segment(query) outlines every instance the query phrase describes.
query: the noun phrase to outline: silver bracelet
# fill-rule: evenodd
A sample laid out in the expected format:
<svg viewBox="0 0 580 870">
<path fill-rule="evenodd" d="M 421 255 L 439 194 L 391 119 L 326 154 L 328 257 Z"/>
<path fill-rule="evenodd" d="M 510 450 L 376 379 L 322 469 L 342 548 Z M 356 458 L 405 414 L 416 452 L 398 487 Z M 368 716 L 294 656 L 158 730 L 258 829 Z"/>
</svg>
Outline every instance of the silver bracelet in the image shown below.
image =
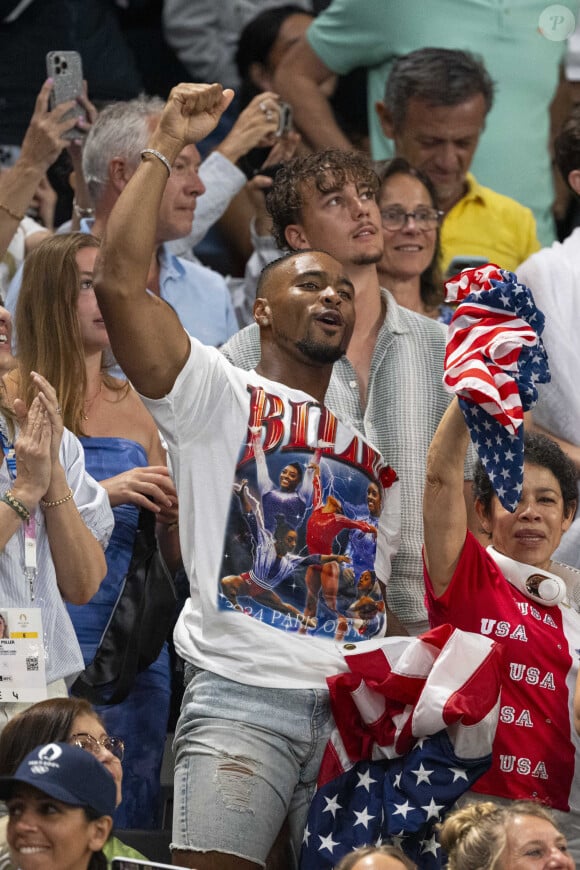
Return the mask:
<svg viewBox="0 0 580 870">
<path fill-rule="evenodd" d="M 171 173 L 171 166 L 168 159 L 160 152 L 157 149 L 147 148 L 141 151 L 141 158 L 144 159 L 145 155 L 149 154 L 153 155 L 161 161 L 167 170 L 169 176 Z"/>
<path fill-rule="evenodd" d="M 95 212 L 94 208 L 90 207 L 85 207 L 79 206 L 75 199 L 73 199 L 73 211 L 76 216 L 80 219 L 85 218 L 89 218 L 94 217 Z"/>
</svg>

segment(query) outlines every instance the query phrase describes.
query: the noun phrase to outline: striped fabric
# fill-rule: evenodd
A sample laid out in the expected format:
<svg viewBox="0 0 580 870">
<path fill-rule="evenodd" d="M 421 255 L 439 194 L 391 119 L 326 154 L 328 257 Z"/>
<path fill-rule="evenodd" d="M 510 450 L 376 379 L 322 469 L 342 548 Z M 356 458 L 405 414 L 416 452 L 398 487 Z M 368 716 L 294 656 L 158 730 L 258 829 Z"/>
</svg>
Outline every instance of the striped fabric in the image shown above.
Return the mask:
<svg viewBox="0 0 580 870">
<path fill-rule="evenodd" d="M 457 395 L 475 447 L 502 505 L 512 512 L 520 499 L 523 477 L 523 414 L 537 402 L 537 384 L 550 381 L 547 357 L 540 337 L 544 326 L 544 316 L 536 307 L 530 290 L 518 282 L 516 275 L 491 264 L 480 268 L 465 270 L 446 283 L 447 301 L 459 304 L 449 327 L 445 359 L 444 385 L 448 391 Z"/>
</svg>

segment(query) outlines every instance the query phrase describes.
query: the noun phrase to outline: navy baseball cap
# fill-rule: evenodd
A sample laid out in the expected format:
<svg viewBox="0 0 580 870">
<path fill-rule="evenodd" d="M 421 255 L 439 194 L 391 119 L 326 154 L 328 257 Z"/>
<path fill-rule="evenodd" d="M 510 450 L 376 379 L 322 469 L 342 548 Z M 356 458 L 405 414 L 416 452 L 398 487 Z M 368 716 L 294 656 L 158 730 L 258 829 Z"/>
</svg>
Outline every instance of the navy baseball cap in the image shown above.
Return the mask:
<svg viewBox="0 0 580 870">
<path fill-rule="evenodd" d="M 102 763 L 92 754 L 78 747 L 63 743 L 51 743 L 36 748 L 23 759 L 13 776 L 0 777 L 0 799 L 5 800 L 11 797 L 16 787 L 21 784 L 30 785 L 47 795 L 72 806 L 92 809 L 100 816 L 106 815 L 112 816 L 115 809 L 116 799 L 116 787 L 113 777 Z"/>
</svg>

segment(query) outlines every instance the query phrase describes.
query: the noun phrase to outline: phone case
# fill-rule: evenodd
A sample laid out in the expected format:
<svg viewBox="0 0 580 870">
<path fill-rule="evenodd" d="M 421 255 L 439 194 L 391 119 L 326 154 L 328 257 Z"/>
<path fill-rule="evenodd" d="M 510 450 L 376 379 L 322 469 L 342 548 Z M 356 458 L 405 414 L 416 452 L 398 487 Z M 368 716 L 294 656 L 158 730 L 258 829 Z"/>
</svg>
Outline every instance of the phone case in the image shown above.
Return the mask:
<svg viewBox="0 0 580 870">
<path fill-rule="evenodd" d="M 83 93 L 83 77 L 81 55 L 75 51 L 50 51 L 46 57 L 47 75 L 52 78 L 54 83 L 50 98 L 50 106 L 51 110 L 61 103 L 75 99 Z M 82 106 L 78 105 L 65 114 L 63 120 L 77 118 L 82 115 L 86 116 Z M 70 131 L 64 134 L 64 138 L 73 139 L 79 138 L 85 132 L 74 126 Z"/>
</svg>

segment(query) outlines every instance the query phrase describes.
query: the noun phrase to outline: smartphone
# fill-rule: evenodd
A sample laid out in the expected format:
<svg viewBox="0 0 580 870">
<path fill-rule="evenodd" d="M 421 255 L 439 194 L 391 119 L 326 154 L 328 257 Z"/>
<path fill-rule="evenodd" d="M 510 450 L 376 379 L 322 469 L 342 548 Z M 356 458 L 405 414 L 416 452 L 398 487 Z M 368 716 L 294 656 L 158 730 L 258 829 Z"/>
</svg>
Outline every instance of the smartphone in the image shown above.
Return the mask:
<svg viewBox="0 0 580 870">
<path fill-rule="evenodd" d="M 54 109 L 57 105 L 77 98 L 83 94 L 84 90 L 82 64 L 81 55 L 76 51 L 63 51 L 49 51 L 46 56 L 46 63 L 47 75 L 52 78 L 54 83 L 50 98 L 50 110 Z M 86 113 L 82 106 L 78 103 L 64 116 L 63 120 L 76 119 L 82 116 L 86 117 Z M 63 138 L 70 139 L 76 139 L 84 136 L 87 132 L 74 125 L 70 130 L 63 134 Z"/>
<path fill-rule="evenodd" d="M 279 123 L 275 136 L 280 137 L 289 132 L 292 128 L 292 119 L 293 121 L 292 107 L 287 103 L 281 100 L 279 103 L 280 108 L 279 113 Z"/>
<path fill-rule="evenodd" d="M 462 256 L 457 256 L 452 259 L 446 271 L 446 278 L 450 278 L 459 273 L 465 269 L 474 268 L 478 268 L 485 265 L 490 261 L 487 257 L 464 255 Z"/>
</svg>

